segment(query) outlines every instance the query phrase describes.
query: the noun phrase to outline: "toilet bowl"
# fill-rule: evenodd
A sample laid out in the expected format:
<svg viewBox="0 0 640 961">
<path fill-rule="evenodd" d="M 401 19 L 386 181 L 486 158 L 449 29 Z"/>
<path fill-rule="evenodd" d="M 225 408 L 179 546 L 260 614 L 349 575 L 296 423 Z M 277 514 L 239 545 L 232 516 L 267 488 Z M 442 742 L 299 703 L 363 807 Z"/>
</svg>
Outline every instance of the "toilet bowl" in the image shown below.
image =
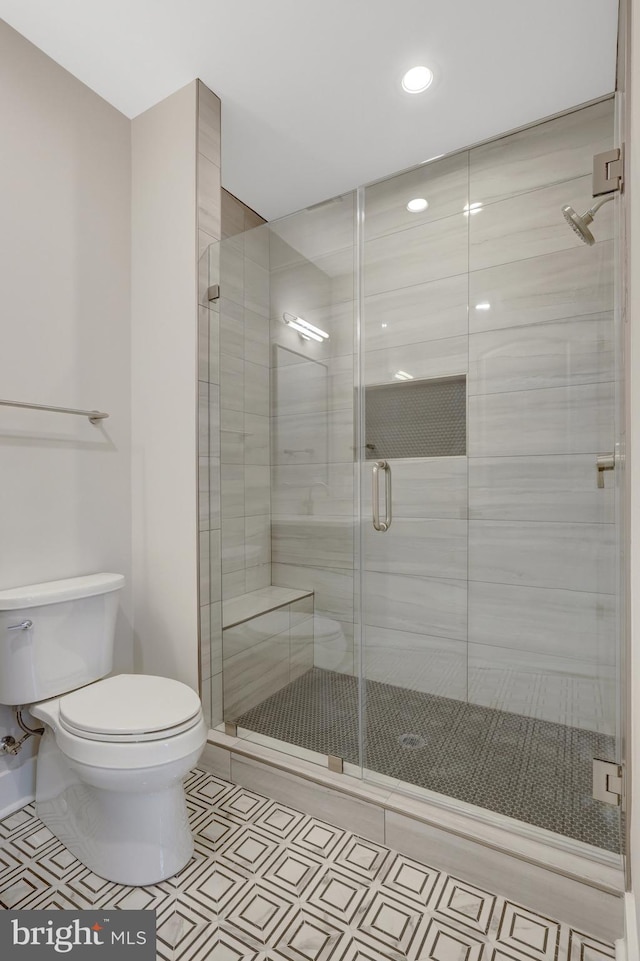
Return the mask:
<svg viewBox="0 0 640 961">
<path fill-rule="evenodd" d="M 30 706 L 31 713 L 46 725 L 38 757 L 36 799 L 37 815 L 80 861 L 101 877 L 127 885 L 146 885 L 166 879 L 181 869 L 189 861 L 193 849 L 182 780 L 197 761 L 206 741 L 207 732 L 198 696 L 187 686 L 172 679 L 142 675 L 121 675 L 98 681 L 69 694 Z"/>
<path fill-rule="evenodd" d="M 101 877 L 126 885 L 150 885 L 172 876 L 188 862 L 193 849 L 182 780 L 197 761 L 205 745 L 207 732 L 198 695 L 188 686 L 171 678 L 125 674 L 107 677 L 112 670 L 118 594 L 125 582 L 122 574 L 100 573 L 0 591 L 0 704 L 29 706 L 32 715 L 45 724 L 36 764 L 36 807 L 38 816 L 80 861 Z"/>
</svg>

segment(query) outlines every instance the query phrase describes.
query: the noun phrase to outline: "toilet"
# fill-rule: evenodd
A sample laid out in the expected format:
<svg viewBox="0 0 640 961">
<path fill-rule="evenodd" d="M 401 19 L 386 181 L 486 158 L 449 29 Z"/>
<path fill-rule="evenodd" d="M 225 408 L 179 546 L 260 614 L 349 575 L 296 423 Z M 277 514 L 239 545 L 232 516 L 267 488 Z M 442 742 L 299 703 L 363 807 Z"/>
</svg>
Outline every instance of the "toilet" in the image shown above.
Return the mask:
<svg viewBox="0 0 640 961">
<path fill-rule="evenodd" d="M 36 767 L 36 808 L 38 817 L 81 862 L 104 879 L 134 886 L 156 883 L 174 875 L 189 861 L 193 848 L 182 781 L 204 750 L 207 732 L 198 695 L 186 684 L 164 677 L 129 674 L 111 676 L 118 595 L 124 584 L 123 575 L 103 573 L 0 591 L 0 641 L 1 645 L 0 704 L 26 707 L 44 726 Z"/>
</svg>

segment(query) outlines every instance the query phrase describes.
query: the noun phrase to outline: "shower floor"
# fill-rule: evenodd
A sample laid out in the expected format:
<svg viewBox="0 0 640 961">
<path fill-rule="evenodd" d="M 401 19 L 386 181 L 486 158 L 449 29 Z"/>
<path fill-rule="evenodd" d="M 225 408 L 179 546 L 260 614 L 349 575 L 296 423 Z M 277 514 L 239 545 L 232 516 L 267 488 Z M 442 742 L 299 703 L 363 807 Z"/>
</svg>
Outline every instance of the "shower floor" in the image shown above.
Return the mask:
<svg viewBox="0 0 640 961">
<path fill-rule="evenodd" d="M 610 736 L 371 681 L 366 684 L 365 756 L 362 760 L 364 768 L 491 810 L 610 851 L 620 851 L 620 810 L 592 799 L 592 758 L 615 759 L 615 740 Z M 346 762 L 360 764 L 358 736 L 358 678 L 313 667 L 310 671 L 235 720 L 239 726 L 313 751 L 342 757 Z"/>
</svg>

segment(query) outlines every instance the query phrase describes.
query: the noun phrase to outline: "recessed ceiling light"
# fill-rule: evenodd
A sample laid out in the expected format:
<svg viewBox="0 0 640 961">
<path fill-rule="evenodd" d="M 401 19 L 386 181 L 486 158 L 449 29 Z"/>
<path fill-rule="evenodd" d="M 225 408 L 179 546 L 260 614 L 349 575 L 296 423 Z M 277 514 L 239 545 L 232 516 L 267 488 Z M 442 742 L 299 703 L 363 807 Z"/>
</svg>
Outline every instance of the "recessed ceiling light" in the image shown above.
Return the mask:
<svg viewBox="0 0 640 961">
<path fill-rule="evenodd" d="M 478 213 L 482 209 L 483 205 L 481 202 L 473 202 L 475 203 L 466 204 L 463 209 L 465 216 L 474 215 Z"/>
<path fill-rule="evenodd" d="M 401 380 L 410 380 L 415 378 L 410 373 L 400 370 L 398 370 L 394 375 L 395 378 Z"/>
<path fill-rule="evenodd" d="M 382 329 L 387 328 L 387 323 L 382 323 L 381 326 Z"/>
<path fill-rule="evenodd" d="M 409 93 L 420 93 L 427 89 L 431 84 L 433 80 L 433 74 L 431 70 L 424 66 L 415 66 L 406 72 L 402 79 L 402 88 Z"/>
<path fill-rule="evenodd" d="M 483 302 L 475 305 L 475 309 L 478 310 L 489 310 L 491 306 L 491 304 L 487 302 Z"/>
<path fill-rule="evenodd" d="M 422 212 L 428 208 L 428 201 L 423 198 L 416 198 L 409 201 L 406 206 L 408 211 L 413 213 L 417 213 Z"/>
</svg>

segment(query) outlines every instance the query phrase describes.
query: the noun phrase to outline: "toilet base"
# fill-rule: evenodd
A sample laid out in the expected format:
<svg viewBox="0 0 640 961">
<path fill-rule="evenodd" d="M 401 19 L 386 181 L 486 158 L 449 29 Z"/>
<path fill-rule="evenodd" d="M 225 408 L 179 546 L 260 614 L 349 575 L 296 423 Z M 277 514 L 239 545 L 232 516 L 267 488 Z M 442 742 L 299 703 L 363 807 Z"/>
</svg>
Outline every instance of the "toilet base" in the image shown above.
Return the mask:
<svg viewBox="0 0 640 961">
<path fill-rule="evenodd" d="M 197 761 L 200 751 L 177 762 L 137 772 L 108 772 L 109 780 L 122 773 L 115 791 L 99 785 L 106 773 L 68 759 L 60 750 L 51 731 L 47 729 L 40 745 L 37 770 L 36 809 L 38 817 L 78 860 L 100 877 L 125 885 L 138 886 L 157 883 L 174 875 L 186 865 L 193 853 L 193 841 L 189 825 L 182 779 Z"/>
</svg>

